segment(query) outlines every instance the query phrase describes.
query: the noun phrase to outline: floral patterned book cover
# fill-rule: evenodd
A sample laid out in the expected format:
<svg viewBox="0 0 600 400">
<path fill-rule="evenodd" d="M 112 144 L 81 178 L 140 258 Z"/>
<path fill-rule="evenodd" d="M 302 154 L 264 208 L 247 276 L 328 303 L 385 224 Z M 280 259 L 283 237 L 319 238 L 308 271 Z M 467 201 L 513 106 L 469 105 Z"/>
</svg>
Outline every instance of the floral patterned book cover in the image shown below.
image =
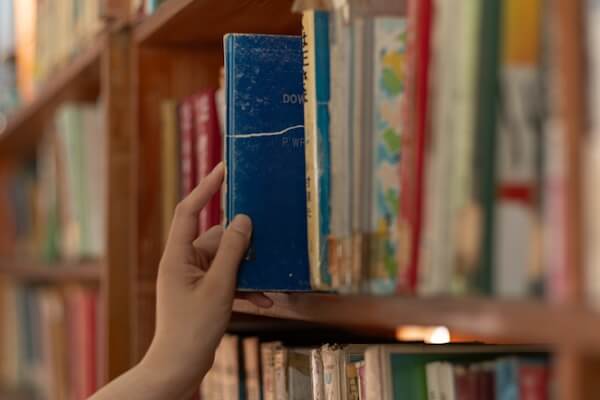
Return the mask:
<svg viewBox="0 0 600 400">
<path fill-rule="evenodd" d="M 373 102 L 373 117 L 372 192 L 370 217 L 371 225 L 369 283 L 370 291 L 374 293 L 394 293 L 398 264 L 397 252 L 399 248 L 398 216 L 399 208 L 400 184 L 399 169 L 401 153 L 401 137 L 402 125 L 401 104 L 405 89 L 404 69 L 406 38 L 406 19 L 398 17 L 375 18 L 373 48 L 374 54 L 373 77 L 374 81 Z"/>
</svg>

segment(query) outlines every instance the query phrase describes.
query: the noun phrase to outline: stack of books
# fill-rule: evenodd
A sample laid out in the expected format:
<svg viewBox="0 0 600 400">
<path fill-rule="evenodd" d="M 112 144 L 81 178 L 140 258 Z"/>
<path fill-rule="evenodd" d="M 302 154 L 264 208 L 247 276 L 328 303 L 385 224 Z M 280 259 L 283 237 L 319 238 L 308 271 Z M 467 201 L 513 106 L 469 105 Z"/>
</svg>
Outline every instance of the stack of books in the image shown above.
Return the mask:
<svg viewBox="0 0 600 400">
<path fill-rule="evenodd" d="M 548 356 L 538 349 L 519 346 L 494 346 L 463 344 L 438 345 L 410 344 L 381 345 L 375 344 L 326 344 L 321 346 L 291 347 L 279 342 L 262 342 L 256 337 L 240 337 L 228 335 L 222 341 L 217 351 L 214 364 L 202 383 L 200 392 L 203 400 L 223 399 L 274 400 L 346 399 L 365 400 L 387 400 L 404 398 L 413 400 L 456 399 L 548 399 L 551 391 L 551 375 Z"/>
<path fill-rule="evenodd" d="M 51 263 L 58 261 L 77 261 L 83 259 L 97 259 L 105 254 L 107 163 L 106 142 L 101 107 L 97 104 L 69 103 L 60 107 L 47 129 L 38 148 L 37 157 L 15 165 L 6 165 L 0 178 L 0 223 L 3 228 L 0 233 L 0 255 L 6 259 L 26 258 Z"/>
<path fill-rule="evenodd" d="M 101 370 L 101 347 L 102 339 L 98 333 L 102 331 L 100 326 L 98 292 L 94 289 L 73 286 L 62 289 L 21 285 L 3 278 L 0 281 L 0 323 L 2 330 L 0 341 L 0 381 L 3 386 L 30 393 L 31 398 L 64 399 L 74 399 L 83 400 L 95 393 L 103 379 L 100 375 Z"/>
</svg>

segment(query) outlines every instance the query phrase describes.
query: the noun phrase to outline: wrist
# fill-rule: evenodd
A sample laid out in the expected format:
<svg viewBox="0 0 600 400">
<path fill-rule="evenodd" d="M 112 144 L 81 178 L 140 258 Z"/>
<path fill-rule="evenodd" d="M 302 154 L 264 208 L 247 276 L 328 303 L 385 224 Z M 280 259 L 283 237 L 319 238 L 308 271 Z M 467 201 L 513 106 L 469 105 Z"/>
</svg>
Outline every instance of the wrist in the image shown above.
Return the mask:
<svg viewBox="0 0 600 400">
<path fill-rule="evenodd" d="M 196 390 L 197 390 L 203 378 L 212 364 L 208 361 L 199 363 L 201 365 L 190 365 L 191 363 L 196 364 L 193 359 L 189 354 L 175 354 L 174 351 L 177 347 L 167 345 L 163 343 L 155 337 L 149 349 L 144 357 L 136 367 L 144 380 L 156 390 L 169 394 L 168 398 L 186 398 Z"/>
</svg>

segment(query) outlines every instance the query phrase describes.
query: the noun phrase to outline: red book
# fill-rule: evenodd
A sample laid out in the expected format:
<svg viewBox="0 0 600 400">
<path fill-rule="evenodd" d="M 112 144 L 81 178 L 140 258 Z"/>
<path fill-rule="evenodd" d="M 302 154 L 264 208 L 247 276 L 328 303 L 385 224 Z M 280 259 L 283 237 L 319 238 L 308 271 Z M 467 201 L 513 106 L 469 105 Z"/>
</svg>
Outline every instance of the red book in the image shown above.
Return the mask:
<svg viewBox="0 0 600 400">
<path fill-rule="evenodd" d="M 549 369 L 545 364 L 541 363 L 522 361 L 519 366 L 519 388 L 520 400 L 547 400 L 549 397 L 548 385 L 549 387 Z"/>
<path fill-rule="evenodd" d="M 194 130 L 193 98 L 187 98 L 180 104 L 179 111 L 179 127 L 181 139 L 180 152 L 181 150 L 181 180 L 182 198 L 186 196 L 193 190 L 197 183 L 196 168 L 196 136 Z"/>
<path fill-rule="evenodd" d="M 415 291 L 417 283 L 422 223 L 426 137 L 428 116 L 428 98 L 430 45 L 432 10 L 432 0 L 409 0 L 408 13 L 407 74 L 407 88 L 403 112 L 405 121 L 405 128 L 402 141 L 402 153 L 400 169 L 401 185 L 400 214 L 401 240 L 405 240 L 406 244 L 401 244 L 398 284 L 398 291 Z"/>
<path fill-rule="evenodd" d="M 475 372 L 471 368 L 461 367 L 455 367 L 455 380 L 456 400 L 478 400 L 478 392 L 477 377 Z"/>
<path fill-rule="evenodd" d="M 222 139 L 215 97 L 215 89 L 207 89 L 195 96 L 193 101 L 196 139 L 196 176 L 198 181 L 208 174 L 222 159 L 222 153 L 221 149 Z M 219 224 L 221 219 L 221 206 L 220 195 L 216 194 L 205 208 L 200 212 L 199 230 L 202 232 L 215 225 Z"/>
</svg>

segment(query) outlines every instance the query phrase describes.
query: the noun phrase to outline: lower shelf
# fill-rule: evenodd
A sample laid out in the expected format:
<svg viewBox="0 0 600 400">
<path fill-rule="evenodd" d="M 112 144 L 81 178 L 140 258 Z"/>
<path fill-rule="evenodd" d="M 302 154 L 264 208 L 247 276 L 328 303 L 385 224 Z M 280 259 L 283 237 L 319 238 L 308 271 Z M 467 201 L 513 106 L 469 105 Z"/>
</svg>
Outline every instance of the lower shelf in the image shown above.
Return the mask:
<svg viewBox="0 0 600 400">
<path fill-rule="evenodd" d="M 288 294 L 275 293 L 267 295 L 273 299 L 274 307 L 267 309 L 262 309 L 242 300 L 235 300 L 234 312 L 279 318 L 305 321 L 329 325 L 390 330 L 403 325 L 442 325 L 448 327 L 450 331 L 475 337 L 492 342 L 512 342 L 570 346 L 600 353 L 600 314 L 583 308 L 549 304 L 532 301 L 517 301 L 476 298 L 434 298 L 355 296 L 349 296 L 318 294 Z"/>
</svg>

